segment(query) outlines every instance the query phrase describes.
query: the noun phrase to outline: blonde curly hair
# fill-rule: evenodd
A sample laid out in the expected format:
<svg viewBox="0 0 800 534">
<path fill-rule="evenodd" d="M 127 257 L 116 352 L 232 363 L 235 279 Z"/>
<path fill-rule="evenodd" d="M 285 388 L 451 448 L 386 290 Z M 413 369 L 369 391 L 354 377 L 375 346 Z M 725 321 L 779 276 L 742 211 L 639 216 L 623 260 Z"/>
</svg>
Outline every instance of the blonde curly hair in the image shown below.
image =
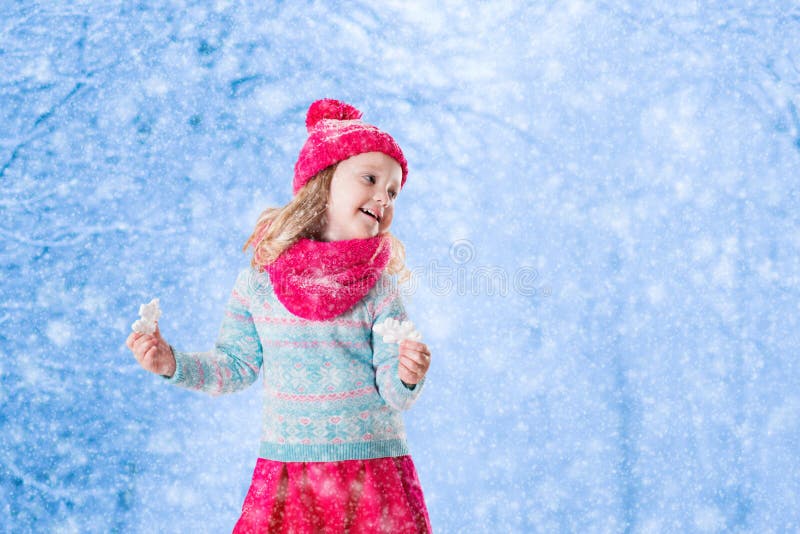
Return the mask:
<svg viewBox="0 0 800 534">
<path fill-rule="evenodd" d="M 265 271 L 265 266 L 276 260 L 282 252 L 302 238 L 316 239 L 324 228 L 326 221 L 325 214 L 332 180 L 337 163 L 322 170 L 309 180 L 285 206 L 267 208 L 259 215 L 253 232 L 245 243 L 242 249 L 245 253 L 250 246 L 254 248 L 251 266 L 260 272 Z M 385 271 L 391 275 L 398 275 L 397 283 L 405 283 L 411 278 L 411 272 L 405 265 L 405 248 L 401 241 L 391 233 L 387 231 L 391 248 L 390 259 Z"/>
</svg>

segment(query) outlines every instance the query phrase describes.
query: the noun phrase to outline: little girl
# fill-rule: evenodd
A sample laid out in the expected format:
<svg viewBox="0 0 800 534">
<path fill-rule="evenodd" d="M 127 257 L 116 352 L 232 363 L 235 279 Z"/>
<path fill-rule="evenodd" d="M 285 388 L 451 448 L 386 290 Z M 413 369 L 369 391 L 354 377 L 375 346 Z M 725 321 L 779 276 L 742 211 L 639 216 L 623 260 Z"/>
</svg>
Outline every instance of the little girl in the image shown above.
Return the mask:
<svg viewBox="0 0 800 534">
<path fill-rule="evenodd" d="M 392 136 L 360 120 L 361 112 L 347 103 L 325 98 L 311 104 L 305 120 L 309 136 L 294 167 L 293 198 L 285 207 L 264 210 L 243 250 L 254 249 L 251 265 L 238 274 L 214 349 L 207 352 L 182 352 L 165 342 L 157 326 L 153 334 L 132 333 L 126 343 L 142 366 L 176 385 L 216 395 L 237 391 L 251 385 L 263 368 L 264 399 L 261 443 L 253 478 L 233 532 L 368 532 L 415 533 L 432 531 L 419 479 L 410 455 L 401 412 L 411 407 L 422 391 L 432 355 L 424 343 L 408 340 L 389 344 L 371 329 L 387 319 L 407 320 L 406 311 L 390 275 L 399 274 L 401 282 L 408 278 L 403 245 L 389 232 L 396 198 L 407 178 L 407 162 Z"/>
</svg>

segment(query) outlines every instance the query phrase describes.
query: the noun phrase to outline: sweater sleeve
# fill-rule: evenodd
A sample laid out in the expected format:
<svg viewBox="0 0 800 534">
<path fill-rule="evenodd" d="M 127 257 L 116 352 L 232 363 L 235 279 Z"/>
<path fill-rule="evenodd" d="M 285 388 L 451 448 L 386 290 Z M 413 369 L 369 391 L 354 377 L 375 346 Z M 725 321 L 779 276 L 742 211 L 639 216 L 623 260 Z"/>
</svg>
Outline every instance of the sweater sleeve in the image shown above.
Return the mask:
<svg viewBox="0 0 800 534">
<path fill-rule="evenodd" d="M 213 349 L 205 352 L 186 352 L 177 350 L 171 346 L 176 362 L 176 372 L 170 377 L 163 376 L 166 381 L 185 388 L 204 392 L 214 396 L 237 391 L 246 388 L 257 379 L 263 360 L 262 348 L 249 307 L 249 293 L 250 268 L 240 271 L 226 306 L 222 323 Z"/>
<path fill-rule="evenodd" d="M 395 343 L 387 343 L 383 341 L 382 336 L 372 330 L 373 366 L 376 371 L 376 381 L 379 393 L 388 405 L 397 410 L 407 410 L 412 406 L 421 393 L 425 383 L 427 375 L 415 385 L 407 385 L 399 378 L 399 345 Z M 401 297 L 395 287 L 378 292 L 373 320 L 373 326 L 391 318 L 401 321 L 408 319 Z"/>
</svg>

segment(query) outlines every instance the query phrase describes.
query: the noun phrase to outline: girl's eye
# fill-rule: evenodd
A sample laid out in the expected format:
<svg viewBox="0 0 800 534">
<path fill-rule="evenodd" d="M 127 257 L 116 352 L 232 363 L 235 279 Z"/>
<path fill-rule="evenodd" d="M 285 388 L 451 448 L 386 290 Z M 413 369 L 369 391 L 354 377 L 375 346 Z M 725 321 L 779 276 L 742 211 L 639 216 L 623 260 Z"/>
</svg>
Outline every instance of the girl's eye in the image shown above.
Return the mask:
<svg viewBox="0 0 800 534">
<path fill-rule="evenodd" d="M 376 180 L 374 175 L 364 175 L 364 179 L 365 178 L 372 183 L 376 183 Z M 390 191 L 391 198 L 393 199 L 397 197 L 397 192 L 395 191 Z"/>
</svg>

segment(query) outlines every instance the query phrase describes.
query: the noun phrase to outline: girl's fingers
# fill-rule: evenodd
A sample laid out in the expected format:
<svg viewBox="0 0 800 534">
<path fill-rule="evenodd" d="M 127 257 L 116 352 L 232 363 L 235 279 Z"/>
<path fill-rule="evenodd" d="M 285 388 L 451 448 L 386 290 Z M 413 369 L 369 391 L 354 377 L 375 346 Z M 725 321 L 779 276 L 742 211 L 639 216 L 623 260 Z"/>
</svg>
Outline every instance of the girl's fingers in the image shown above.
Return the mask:
<svg viewBox="0 0 800 534">
<path fill-rule="evenodd" d="M 416 360 L 408 359 L 408 364 L 405 366 L 417 372 L 423 373 L 428 370 L 428 366 L 425 363 L 419 362 Z"/>
<path fill-rule="evenodd" d="M 427 365 L 421 363 L 409 358 L 402 358 L 401 356 L 400 362 L 404 367 L 414 373 L 424 373 L 427 369 Z"/>
<path fill-rule="evenodd" d="M 408 360 L 414 367 L 419 369 L 423 372 L 427 370 L 429 366 L 429 362 L 418 356 L 413 358 L 409 356 Z"/>
<path fill-rule="evenodd" d="M 135 343 L 134 348 L 144 347 L 157 341 L 150 335 L 143 334 Z"/>
<path fill-rule="evenodd" d="M 418 342 L 411 340 L 406 339 L 401 342 L 401 347 L 410 350 L 416 351 L 425 354 L 430 354 L 430 351 L 425 343 Z"/>
<path fill-rule="evenodd" d="M 142 346 L 141 351 L 142 357 L 144 358 L 148 357 L 148 355 L 155 347 L 156 349 L 156 344 L 153 342 L 148 342 L 148 343 Z"/>
<path fill-rule="evenodd" d="M 422 352 L 427 351 L 427 347 L 424 343 L 415 341 L 408 339 L 403 339 L 402 345 L 410 349 L 415 350 Z"/>
<path fill-rule="evenodd" d="M 142 334 L 137 332 L 132 332 L 130 336 L 126 339 L 126 344 L 129 348 L 133 349 L 137 340 L 141 338 Z"/>
<path fill-rule="evenodd" d="M 430 355 L 427 350 L 421 351 L 404 347 L 401 353 L 401 355 L 412 359 L 421 365 L 425 366 L 429 365 L 430 361 Z"/>
<path fill-rule="evenodd" d="M 405 365 L 401 360 L 400 364 L 410 375 L 416 377 L 420 377 L 421 373 L 417 370 L 411 368 L 407 365 Z"/>
</svg>

